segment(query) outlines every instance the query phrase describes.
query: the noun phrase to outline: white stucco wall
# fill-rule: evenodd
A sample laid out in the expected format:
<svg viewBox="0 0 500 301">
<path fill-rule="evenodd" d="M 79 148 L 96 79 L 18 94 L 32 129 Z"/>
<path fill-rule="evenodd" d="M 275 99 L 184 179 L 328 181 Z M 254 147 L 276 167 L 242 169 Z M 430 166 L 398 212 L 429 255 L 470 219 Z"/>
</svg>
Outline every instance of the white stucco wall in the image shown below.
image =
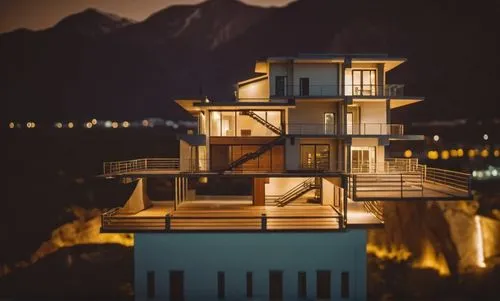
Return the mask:
<svg viewBox="0 0 500 301">
<path fill-rule="evenodd" d="M 324 113 L 331 112 L 335 113 L 336 122 L 339 117 L 337 110 L 337 102 L 329 102 L 307 101 L 308 102 L 300 101 L 296 101 L 296 107 L 289 109 L 288 123 L 293 124 L 301 123 L 310 124 L 324 124 Z"/>
<path fill-rule="evenodd" d="M 387 130 L 385 125 L 387 120 L 386 117 L 386 105 L 385 101 L 379 101 L 375 102 L 355 102 L 360 104 L 361 115 L 361 119 L 362 133 L 367 134 L 379 135 L 383 134 L 387 134 Z"/>
<path fill-rule="evenodd" d="M 249 84 L 247 84 L 239 87 L 238 93 L 239 101 L 242 102 L 268 102 L 269 92 L 269 83 L 268 78 L 264 78 L 260 80 Z"/>
<path fill-rule="evenodd" d="M 265 192 L 266 196 L 276 196 L 284 194 L 296 186 L 307 179 L 309 177 L 278 177 L 276 178 L 269 178 L 269 183 L 265 185 Z"/>
<path fill-rule="evenodd" d="M 300 78 L 304 77 L 309 79 L 310 88 L 309 92 L 311 96 L 319 96 L 328 95 L 326 96 L 338 95 L 338 64 L 334 63 L 326 64 L 312 63 L 308 64 L 304 63 L 295 63 L 294 68 L 293 77 L 294 91 L 295 96 L 300 94 Z"/>
<path fill-rule="evenodd" d="M 156 296 L 153 300 L 169 300 L 169 270 L 184 270 L 184 291 L 186 300 L 217 300 L 217 271 L 225 272 L 225 286 L 226 300 L 246 300 L 246 272 L 253 272 L 253 300 L 267 300 L 269 292 L 269 270 L 283 270 L 283 290 L 284 300 L 297 300 L 298 271 L 306 271 L 308 299 L 314 299 L 316 295 L 316 270 L 331 270 L 331 300 L 340 300 L 340 279 L 342 270 L 349 272 L 350 299 L 343 300 L 366 300 L 366 230 L 360 230 L 332 233 L 199 233 L 171 234 L 137 233 L 135 237 L 134 253 L 135 275 L 135 301 L 147 300 L 147 271 L 154 271 Z"/>
</svg>

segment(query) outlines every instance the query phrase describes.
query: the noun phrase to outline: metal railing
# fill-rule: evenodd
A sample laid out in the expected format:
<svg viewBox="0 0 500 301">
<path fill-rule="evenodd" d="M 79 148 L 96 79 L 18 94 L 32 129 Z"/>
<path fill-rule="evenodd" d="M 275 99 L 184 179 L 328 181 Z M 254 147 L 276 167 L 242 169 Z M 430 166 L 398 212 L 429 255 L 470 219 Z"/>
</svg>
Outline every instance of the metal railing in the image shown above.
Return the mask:
<svg viewBox="0 0 500 301">
<path fill-rule="evenodd" d="M 286 96 L 303 97 L 330 96 L 404 96 L 404 85 L 400 84 L 388 84 L 384 85 L 364 84 L 350 84 L 340 85 L 318 84 L 310 84 L 306 86 L 300 85 L 288 85 L 280 87 L 274 86 L 271 91 L 271 97 L 288 97 Z"/>
<path fill-rule="evenodd" d="M 460 172 L 429 167 L 423 165 L 419 166 L 424 174 L 424 178 L 426 182 L 438 184 L 447 186 L 461 191 L 470 192 L 471 190 L 471 181 L 472 177 L 471 174 Z"/>
<path fill-rule="evenodd" d="M 378 219 L 379 221 L 384 222 L 384 203 L 380 201 L 364 201 L 363 204 L 365 210 L 370 213 Z"/>
<path fill-rule="evenodd" d="M 339 230 L 343 228 L 342 220 L 342 216 L 338 215 L 313 215 L 309 216 L 305 215 L 297 216 L 293 215 L 283 216 L 267 216 L 265 213 L 259 216 L 177 216 L 169 213 L 164 216 L 118 216 L 104 213 L 101 217 L 103 231 L 128 231 L 144 230 L 153 231 L 214 231 L 233 231 L 237 230 L 260 231 L 264 231 L 309 230 L 314 230 L 317 226 L 317 221 L 326 221 L 324 227 L 319 227 L 323 230 L 325 226 L 330 230 Z M 281 224 L 279 221 L 286 222 Z M 309 226 L 308 221 L 312 222 Z M 209 221 L 213 223 L 206 223 Z"/>
<path fill-rule="evenodd" d="M 103 175 L 112 175 L 128 173 L 141 171 L 156 170 L 179 170 L 179 158 L 141 158 L 143 159 L 138 159 L 122 161 L 108 162 L 103 162 Z"/>
<path fill-rule="evenodd" d="M 346 124 L 346 134 L 349 135 L 404 135 L 404 126 L 401 124 L 372 123 L 371 123 L 359 123 L 355 124 Z"/>
<path fill-rule="evenodd" d="M 349 124 L 345 125 L 345 129 L 343 132 L 338 130 L 336 125 L 332 125 L 321 123 L 288 123 L 287 126 L 289 135 L 337 135 L 341 134 L 348 135 L 404 135 L 404 126 L 400 124 L 372 123 Z"/>
<path fill-rule="evenodd" d="M 385 195 L 390 192 L 394 193 L 398 193 L 401 198 L 404 198 L 405 193 L 413 192 L 419 192 L 423 194 L 424 188 L 424 182 L 423 175 L 418 172 L 410 172 L 406 173 L 384 173 L 362 174 L 353 174 L 350 176 L 349 195 L 353 200 L 364 196 L 361 194 L 365 194 L 370 197 L 374 197 L 372 193 L 382 193 Z"/>
<path fill-rule="evenodd" d="M 354 161 L 351 165 L 351 173 L 355 174 L 376 173 L 396 173 L 419 172 L 418 159 L 414 158 L 387 158 L 382 162 L 358 162 Z"/>
</svg>

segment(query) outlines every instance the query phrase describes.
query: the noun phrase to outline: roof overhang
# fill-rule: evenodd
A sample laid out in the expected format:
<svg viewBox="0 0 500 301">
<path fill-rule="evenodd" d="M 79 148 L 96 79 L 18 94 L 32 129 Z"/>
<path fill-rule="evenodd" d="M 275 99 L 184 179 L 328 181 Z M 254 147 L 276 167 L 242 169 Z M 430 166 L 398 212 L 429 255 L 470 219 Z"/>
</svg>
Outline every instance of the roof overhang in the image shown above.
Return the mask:
<svg viewBox="0 0 500 301">
<path fill-rule="evenodd" d="M 265 75 L 263 75 L 255 77 L 242 81 L 238 82 L 237 85 L 239 86 L 243 86 L 257 82 L 264 80 L 265 80 L 269 77 L 268 76 L 266 73 Z"/>
<path fill-rule="evenodd" d="M 199 113 L 202 110 L 198 107 L 194 105 L 197 104 L 201 103 L 201 100 L 199 99 L 180 99 L 174 101 L 185 110 L 191 114 L 195 115 Z"/>
<path fill-rule="evenodd" d="M 277 109 L 284 109 L 291 108 L 295 107 L 295 101 L 291 100 L 285 103 L 281 102 L 282 103 L 276 102 L 218 102 L 206 103 L 202 102 L 200 103 L 196 103 L 195 106 L 201 109 L 222 110 L 249 110 L 253 109 L 257 110 L 270 109 L 276 110 Z"/>
<path fill-rule="evenodd" d="M 391 70 L 395 68 L 408 60 L 404 59 L 406 58 L 352 58 L 351 61 L 353 63 L 359 63 L 380 64 L 384 64 L 384 71 L 386 72 Z"/>
<path fill-rule="evenodd" d="M 396 98 L 390 98 L 390 108 L 392 109 L 401 107 L 409 105 L 423 101 L 425 99 L 422 97 L 398 97 Z"/>
</svg>

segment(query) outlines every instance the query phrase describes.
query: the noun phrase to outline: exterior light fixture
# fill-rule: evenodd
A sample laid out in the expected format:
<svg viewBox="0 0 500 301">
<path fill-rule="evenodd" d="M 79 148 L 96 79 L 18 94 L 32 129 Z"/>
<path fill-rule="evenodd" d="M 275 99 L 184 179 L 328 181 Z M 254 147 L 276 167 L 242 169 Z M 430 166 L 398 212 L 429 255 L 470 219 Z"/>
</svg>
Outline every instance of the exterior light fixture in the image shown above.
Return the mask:
<svg viewBox="0 0 500 301">
<path fill-rule="evenodd" d="M 485 133 L 483 136 L 483 140 L 487 141 L 489 138 L 488 134 Z"/>
<path fill-rule="evenodd" d="M 437 142 L 439 141 L 440 137 L 438 135 L 434 135 L 433 138 L 434 141 Z"/>
</svg>

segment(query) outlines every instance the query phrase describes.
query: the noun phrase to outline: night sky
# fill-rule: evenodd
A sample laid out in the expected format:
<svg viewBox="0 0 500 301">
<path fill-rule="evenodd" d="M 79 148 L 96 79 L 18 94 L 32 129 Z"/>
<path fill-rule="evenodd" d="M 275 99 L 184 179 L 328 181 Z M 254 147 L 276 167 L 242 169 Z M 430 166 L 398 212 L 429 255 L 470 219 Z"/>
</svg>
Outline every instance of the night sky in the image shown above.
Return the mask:
<svg viewBox="0 0 500 301">
<path fill-rule="evenodd" d="M 191 4 L 204 2 L 199 0 L 147 0 L 143 1 L 137 0 L 0 0 L 0 33 L 11 31 L 18 28 L 39 29 L 43 29 L 53 25 L 66 16 L 83 10 L 90 7 L 139 21 L 143 20 L 153 13 L 171 5 L 180 4 Z M 283 6 L 293 0 L 241 0 L 248 4 L 266 6 Z"/>
</svg>

